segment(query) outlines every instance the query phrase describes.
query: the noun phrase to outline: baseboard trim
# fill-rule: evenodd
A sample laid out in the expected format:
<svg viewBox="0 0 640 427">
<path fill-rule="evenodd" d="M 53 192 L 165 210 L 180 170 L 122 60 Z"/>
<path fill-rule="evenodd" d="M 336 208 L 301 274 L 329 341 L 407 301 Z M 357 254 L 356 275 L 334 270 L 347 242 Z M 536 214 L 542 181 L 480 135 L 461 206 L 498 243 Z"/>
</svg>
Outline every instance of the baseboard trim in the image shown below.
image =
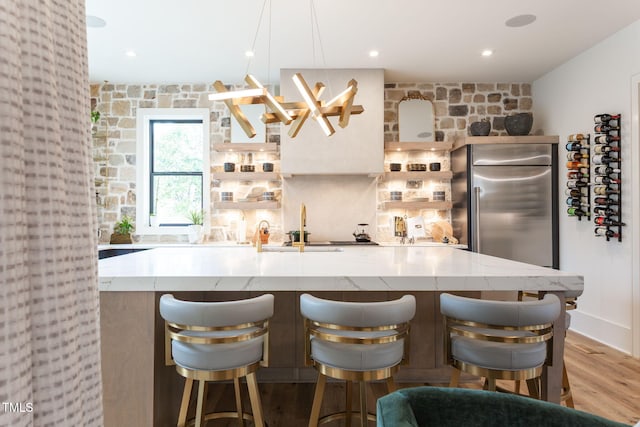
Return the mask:
<svg viewBox="0 0 640 427">
<path fill-rule="evenodd" d="M 609 321 L 605 319 L 599 318 L 583 312 L 582 313 L 579 309 L 571 312 L 571 330 L 630 355 L 632 354 L 632 332 L 630 328 Z"/>
</svg>

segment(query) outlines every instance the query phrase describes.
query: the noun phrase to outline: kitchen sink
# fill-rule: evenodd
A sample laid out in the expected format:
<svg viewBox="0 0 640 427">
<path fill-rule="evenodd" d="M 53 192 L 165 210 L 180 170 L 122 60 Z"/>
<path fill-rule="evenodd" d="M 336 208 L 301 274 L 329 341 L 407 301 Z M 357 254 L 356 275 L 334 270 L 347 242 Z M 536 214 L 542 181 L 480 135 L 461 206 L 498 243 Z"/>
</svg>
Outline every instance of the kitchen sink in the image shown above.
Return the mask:
<svg viewBox="0 0 640 427">
<path fill-rule="evenodd" d="M 340 246 L 362 246 L 360 245 L 369 246 L 376 246 L 379 244 L 373 241 L 365 242 L 358 242 L 354 240 L 350 240 L 348 241 L 313 241 L 305 243 L 305 248 L 312 247 Z M 289 247 L 291 246 L 291 242 L 286 242 L 282 245 Z"/>
</svg>

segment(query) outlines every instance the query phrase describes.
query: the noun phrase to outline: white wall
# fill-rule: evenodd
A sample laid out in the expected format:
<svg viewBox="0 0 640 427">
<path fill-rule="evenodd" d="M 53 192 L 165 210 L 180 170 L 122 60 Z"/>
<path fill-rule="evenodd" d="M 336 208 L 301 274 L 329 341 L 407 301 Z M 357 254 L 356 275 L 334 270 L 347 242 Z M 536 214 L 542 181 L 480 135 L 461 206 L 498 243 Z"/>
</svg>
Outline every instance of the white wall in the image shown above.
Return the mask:
<svg viewBox="0 0 640 427">
<path fill-rule="evenodd" d="M 567 217 L 562 211 L 560 217 L 560 269 L 584 274 L 585 290 L 578 302 L 578 310 L 572 314 L 572 329 L 626 352 L 639 356 L 637 343 L 633 342 L 632 325 L 634 321 L 633 306 L 638 304 L 639 286 L 633 263 L 640 263 L 639 255 L 633 251 L 638 239 L 638 183 L 632 180 L 632 175 L 637 176 L 632 170 L 640 167 L 638 136 L 631 133 L 632 77 L 640 72 L 640 21 L 637 21 L 535 81 L 533 87 L 535 129 L 543 129 L 546 134 L 559 134 L 562 142 L 571 133 L 587 132 L 593 135 L 593 116 L 598 113 L 610 112 L 623 114 L 622 129 L 623 221 L 628 225 L 623 228 L 623 242 L 605 240 L 594 237 L 594 222 Z M 566 173 L 560 173 L 560 206 L 565 206 Z M 561 144 L 560 158 L 565 159 L 564 144 Z M 635 336 L 639 336 L 640 325 L 635 324 Z"/>
</svg>

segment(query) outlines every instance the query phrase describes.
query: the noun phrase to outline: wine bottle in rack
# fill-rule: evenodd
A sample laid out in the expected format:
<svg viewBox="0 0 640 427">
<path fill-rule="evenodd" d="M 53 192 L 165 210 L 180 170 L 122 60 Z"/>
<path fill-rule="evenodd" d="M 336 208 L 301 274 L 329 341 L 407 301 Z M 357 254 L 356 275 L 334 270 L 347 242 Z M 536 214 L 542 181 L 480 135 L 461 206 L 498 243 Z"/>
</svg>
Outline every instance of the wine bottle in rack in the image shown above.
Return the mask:
<svg viewBox="0 0 640 427">
<path fill-rule="evenodd" d="M 567 188 L 565 191 L 565 195 L 569 196 L 570 197 L 580 197 L 582 196 L 582 192 L 580 189 L 574 188 Z"/>
<path fill-rule="evenodd" d="M 575 216 L 580 218 L 583 216 L 588 216 L 588 212 L 576 207 L 569 207 L 567 210 L 567 214 L 570 216 Z"/>
<path fill-rule="evenodd" d="M 616 146 L 613 146 L 601 144 L 595 144 L 594 146 L 594 150 L 595 154 L 602 154 L 610 152 L 619 152 L 620 148 Z"/>
<path fill-rule="evenodd" d="M 604 154 L 598 154 L 594 155 L 592 160 L 595 165 L 603 165 L 601 164 L 607 165 L 611 163 L 615 163 L 620 162 L 620 158 Z"/>
<path fill-rule="evenodd" d="M 621 237 L 620 233 L 617 233 L 605 226 L 599 226 L 595 228 L 595 235 L 598 236 L 603 236 L 609 238 L 621 238 Z"/>
<path fill-rule="evenodd" d="M 567 155 L 567 160 L 570 161 L 576 161 L 580 162 L 583 158 L 584 159 L 588 158 L 588 154 L 584 153 L 576 152 L 568 152 Z"/>
<path fill-rule="evenodd" d="M 597 195 L 617 194 L 621 191 L 618 189 L 610 188 L 609 186 L 605 185 L 603 186 L 595 186 L 593 189 L 594 194 Z"/>
<path fill-rule="evenodd" d="M 567 172 L 567 179 L 576 179 L 587 178 L 589 177 L 588 173 L 581 172 L 580 170 L 569 170 L 569 172 Z"/>
<path fill-rule="evenodd" d="M 599 114 L 594 116 L 594 121 L 596 124 L 599 123 L 607 122 L 611 120 L 616 120 L 620 119 L 620 115 L 603 114 Z"/>
<path fill-rule="evenodd" d="M 613 168 L 609 166 L 596 166 L 594 170 L 595 173 L 601 175 L 608 175 L 613 173 L 617 174 L 621 172 L 622 171 L 618 168 Z"/>
<path fill-rule="evenodd" d="M 620 184 L 621 180 L 616 178 L 611 178 L 607 176 L 606 176 L 599 175 L 594 177 L 594 181 L 596 185 Z"/>
<path fill-rule="evenodd" d="M 594 215 L 603 216 L 615 216 L 617 217 L 618 212 L 610 207 L 600 206 L 595 206 L 593 210 L 594 214 Z"/>
<path fill-rule="evenodd" d="M 603 134 L 604 135 L 599 135 L 594 138 L 594 142 L 600 144 L 606 144 L 618 141 L 620 140 L 620 137 L 618 136 L 605 135 Z"/>
</svg>

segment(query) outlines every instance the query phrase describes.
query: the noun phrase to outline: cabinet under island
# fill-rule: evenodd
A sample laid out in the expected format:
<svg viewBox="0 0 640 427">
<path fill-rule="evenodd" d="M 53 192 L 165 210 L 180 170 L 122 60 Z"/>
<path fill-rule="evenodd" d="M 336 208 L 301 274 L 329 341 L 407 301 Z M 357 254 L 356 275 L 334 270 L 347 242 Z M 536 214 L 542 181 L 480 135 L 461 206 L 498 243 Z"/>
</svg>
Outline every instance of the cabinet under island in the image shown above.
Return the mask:
<svg viewBox="0 0 640 427">
<path fill-rule="evenodd" d="M 556 293 L 564 303 L 563 292 L 583 289 L 583 276 L 479 254 L 447 246 L 370 246 L 315 248 L 301 253 L 292 248 L 269 246 L 261 253 L 248 246 L 198 246 L 157 248 L 99 260 L 99 278 L 105 423 L 106 427 L 124 425 L 151 426 L 169 425 L 177 418 L 183 381 L 172 366 L 165 366 L 164 323 L 158 312 L 158 302 L 161 294 L 172 293 L 178 298 L 199 301 L 218 301 L 245 298 L 266 293 L 275 294 L 275 311 L 270 323 L 270 366 L 258 371 L 260 381 L 287 382 L 310 382 L 315 380 L 315 370 L 304 366 L 302 318 L 299 313 L 299 295 L 306 292 L 325 298 L 349 301 L 378 301 L 396 298 L 406 293 L 415 295 L 417 302 L 416 316 L 411 323 L 409 365 L 402 367 L 395 379 L 399 382 L 448 382 L 449 370 L 443 360 L 441 317 L 439 307 L 439 293 L 450 292 L 476 296 L 493 291 L 540 291 Z M 554 402 L 559 402 L 564 344 L 564 320 L 554 323 L 553 365 L 545 369 L 543 376 L 543 398 Z"/>
</svg>

